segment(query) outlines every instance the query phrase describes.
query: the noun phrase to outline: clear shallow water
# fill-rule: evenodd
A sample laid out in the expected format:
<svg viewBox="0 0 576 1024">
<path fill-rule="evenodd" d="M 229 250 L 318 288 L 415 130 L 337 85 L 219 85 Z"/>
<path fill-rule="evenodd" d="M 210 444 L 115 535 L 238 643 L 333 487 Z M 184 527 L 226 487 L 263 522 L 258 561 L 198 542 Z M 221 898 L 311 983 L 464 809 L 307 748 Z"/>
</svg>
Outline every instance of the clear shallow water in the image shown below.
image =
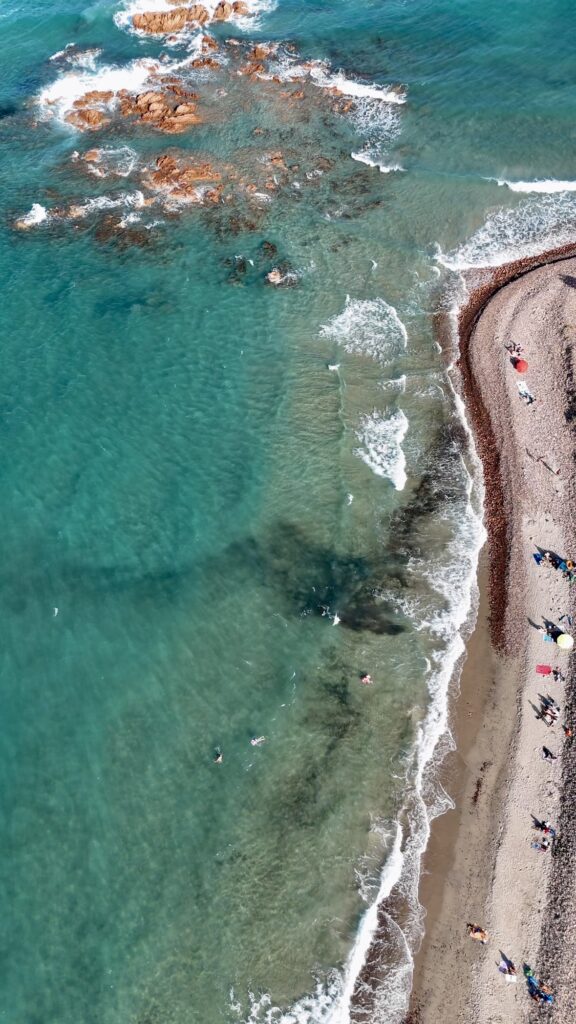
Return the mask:
<svg viewBox="0 0 576 1024">
<path fill-rule="evenodd" d="M 223 101 L 226 117 L 169 139 L 117 124 L 99 135 L 79 135 L 30 102 L 75 66 L 48 60 L 70 42 L 102 49 L 93 70 L 161 53 L 162 45 L 119 30 L 112 5 L 71 3 L 5 7 L 2 15 L 3 85 L 0 126 L 2 321 L 0 385 L 3 658 L 0 752 L 3 1015 L 12 1021 L 215 1022 L 276 1016 L 319 987 L 335 998 L 298 1003 L 292 1015 L 307 1020 L 336 1011 L 346 963 L 365 907 L 375 896 L 406 800 L 413 823 L 402 886 L 410 896 L 427 817 L 415 791 L 438 800 L 421 768 L 444 727 L 446 681 L 461 644 L 454 631 L 466 616 L 481 530 L 469 495 L 474 464 L 433 337 L 431 315 L 457 284 L 452 268 L 500 260 L 572 235 L 576 202 L 571 192 L 521 193 L 496 182 L 569 181 L 574 91 L 568 70 L 568 5 L 484 5 L 444 3 L 280 3 L 260 15 L 251 38 L 294 41 L 295 60 L 324 59 L 355 83 L 406 88 L 405 105 L 357 96 L 355 108 L 341 115 L 307 98 L 299 115 L 242 82 Z M 135 192 L 138 178 L 95 180 L 69 158 L 93 145 L 129 146 L 143 161 L 171 149 L 211 154 L 250 170 L 262 149 L 280 149 L 298 169 L 270 203 L 233 224 L 227 210 L 139 213 L 149 244 L 126 244 L 101 232 L 104 211 L 68 221 L 53 212 L 91 197 Z M 263 240 L 271 240 L 299 275 L 296 289 L 266 287 Z M 378 1011 L 381 1020 L 393 1020 L 402 979 L 393 974 Z M 47 210 L 47 221 L 20 233 L 13 225 L 37 202 Z M 409 939 L 417 933 L 417 909 L 410 902 L 402 921 Z M 349 154 L 404 168 L 386 175 Z M 361 688 L 358 674 L 368 670 L 376 685 Z M 171 61 L 186 54 L 185 44 L 170 48 Z M 216 746 L 225 752 L 221 767 L 211 762 Z M 249 746 L 254 734 L 268 737 L 260 749 Z M 314 178 L 321 155 L 330 169 Z"/>
</svg>

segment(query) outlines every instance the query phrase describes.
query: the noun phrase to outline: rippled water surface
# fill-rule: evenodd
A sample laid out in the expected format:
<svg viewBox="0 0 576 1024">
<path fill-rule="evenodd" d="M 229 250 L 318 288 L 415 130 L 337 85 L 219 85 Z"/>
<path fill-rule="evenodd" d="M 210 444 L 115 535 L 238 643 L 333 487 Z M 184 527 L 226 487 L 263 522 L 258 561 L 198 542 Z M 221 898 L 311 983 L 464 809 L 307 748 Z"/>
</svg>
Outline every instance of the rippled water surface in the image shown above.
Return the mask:
<svg viewBox="0 0 576 1024">
<path fill-rule="evenodd" d="M 402 928 L 409 944 L 419 933 L 413 885 L 435 795 L 424 768 L 445 728 L 445 686 L 462 647 L 458 632 L 468 613 L 481 530 L 475 464 L 433 333 L 433 314 L 458 294 L 458 269 L 503 260 L 573 236 L 576 216 L 572 161 L 575 92 L 568 3 L 336 2 L 289 0 L 251 6 L 252 16 L 204 28 L 218 43 L 218 68 L 194 67 L 203 46 L 194 27 L 172 38 L 133 33 L 132 13 L 169 7 L 149 0 L 129 6 L 58 1 L 6 4 L 0 16 L 3 77 L 0 107 L 2 342 L 0 348 L 2 703 L 0 746 L 2 1016 L 19 1024 L 182 1024 L 274 1019 L 346 1019 L 349 996 L 371 932 L 366 910 L 402 871 Z M 118 111 L 120 99 L 158 88 L 162 77 L 197 97 L 202 122 L 177 135 Z M 385 946 L 379 1019 L 394 1021 L 410 976 L 405 939 Z M 191 196 L 152 178 L 163 155 L 182 168 L 209 163 L 215 176 Z M 100 128 L 83 132 L 68 122 L 87 90 L 111 91 Z M 255 42 L 272 44 L 262 73 L 241 74 Z M 285 283 L 277 287 L 265 279 L 276 268 Z"/>
</svg>

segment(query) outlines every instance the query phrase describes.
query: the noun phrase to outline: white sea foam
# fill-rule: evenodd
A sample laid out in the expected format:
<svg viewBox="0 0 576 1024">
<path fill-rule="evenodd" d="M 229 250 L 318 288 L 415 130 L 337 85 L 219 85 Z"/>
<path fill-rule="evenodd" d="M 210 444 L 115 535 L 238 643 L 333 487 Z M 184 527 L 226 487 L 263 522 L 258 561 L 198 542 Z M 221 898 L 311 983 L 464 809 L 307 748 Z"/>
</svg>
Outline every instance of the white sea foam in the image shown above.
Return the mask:
<svg viewBox="0 0 576 1024">
<path fill-rule="evenodd" d="M 576 191 L 576 181 L 566 181 L 551 179 L 547 179 L 531 181 L 514 181 L 493 179 L 488 180 L 497 180 L 498 186 L 505 186 L 514 192 L 531 193 L 542 193 L 547 194 Z"/>
<path fill-rule="evenodd" d="M 73 219 L 83 218 L 93 213 L 109 209 L 117 209 L 125 207 L 129 210 L 133 210 L 142 208 L 145 202 L 143 193 L 137 189 L 132 193 L 122 193 L 116 196 L 105 196 L 91 197 L 82 203 L 76 204 L 69 208 L 69 216 Z"/>
<path fill-rule="evenodd" d="M 128 177 L 138 165 L 138 154 L 128 146 L 120 147 L 103 147 L 98 152 L 98 160 L 86 161 L 85 166 L 87 171 L 97 177 L 115 176 L 120 177 Z M 78 153 L 75 158 L 78 159 Z"/>
<path fill-rule="evenodd" d="M 509 261 L 537 254 L 546 249 L 556 247 L 574 240 L 576 233 L 576 195 L 565 191 L 557 194 L 546 194 L 520 202 L 517 206 L 498 210 L 489 216 L 483 225 L 475 231 L 465 243 L 447 254 L 439 250 L 436 257 L 439 262 L 451 270 L 457 271 L 471 268 L 497 266 Z"/>
<path fill-rule="evenodd" d="M 69 43 L 64 49 L 54 54 L 50 57 L 51 61 L 61 60 L 75 67 L 91 70 L 95 69 L 97 59 L 103 51 L 99 48 L 92 48 L 81 51 L 77 49 L 75 43 Z"/>
<path fill-rule="evenodd" d="M 406 470 L 406 459 L 402 446 L 402 442 L 408 430 L 409 422 L 405 414 L 400 408 L 385 416 L 377 411 L 363 417 L 356 432 L 363 446 L 354 452 L 369 466 L 376 475 L 388 478 L 397 490 L 403 490 L 407 479 Z"/>
<path fill-rule="evenodd" d="M 394 307 L 381 298 L 369 300 L 360 300 L 347 297 L 345 308 L 327 324 L 321 327 L 320 332 L 322 336 L 333 340 L 344 347 L 347 352 L 369 356 L 385 364 L 397 357 L 406 347 L 408 338 L 406 329 Z"/>
<path fill-rule="evenodd" d="M 24 228 L 32 227 L 40 224 L 48 220 L 49 218 L 48 212 L 44 206 L 38 203 L 34 203 L 29 212 L 22 217 L 17 222 L 18 226 Z"/>
<path fill-rule="evenodd" d="M 400 164 L 393 164 L 387 165 L 377 160 L 373 159 L 369 152 L 360 151 L 358 152 L 352 152 L 351 156 L 355 161 L 363 163 L 371 167 L 378 168 L 381 173 L 401 172 L 405 170 Z"/>
<path fill-rule="evenodd" d="M 335 72 L 331 71 L 327 62 L 315 61 L 309 69 L 310 79 L 321 88 L 337 89 L 342 94 L 350 97 L 370 99 L 386 103 L 401 104 L 405 102 L 405 92 L 389 86 L 380 86 L 358 82 L 346 77 L 341 71 Z"/>
<path fill-rule="evenodd" d="M 139 92 L 147 82 L 152 71 L 159 69 L 160 65 L 154 61 L 139 59 L 120 67 L 107 65 L 91 70 L 74 71 L 63 74 L 41 92 L 38 97 L 38 102 L 44 115 L 57 117 L 63 119 L 73 108 L 74 102 L 82 97 L 86 92 L 94 90 L 116 92 L 122 88 L 132 92 Z"/>
</svg>

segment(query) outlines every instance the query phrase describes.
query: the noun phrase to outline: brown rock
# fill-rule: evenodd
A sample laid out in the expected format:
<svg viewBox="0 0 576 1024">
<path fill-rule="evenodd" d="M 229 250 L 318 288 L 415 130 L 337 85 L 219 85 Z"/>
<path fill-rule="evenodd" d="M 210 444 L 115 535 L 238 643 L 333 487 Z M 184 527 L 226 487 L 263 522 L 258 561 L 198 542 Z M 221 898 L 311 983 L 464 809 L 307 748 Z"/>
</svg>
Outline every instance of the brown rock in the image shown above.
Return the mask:
<svg viewBox="0 0 576 1024">
<path fill-rule="evenodd" d="M 114 91 L 103 91 L 93 90 L 85 93 L 84 95 L 74 102 L 73 106 L 76 108 L 82 108 L 97 103 L 108 103 L 114 96 Z"/>
<path fill-rule="evenodd" d="M 81 159 L 87 162 L 98 162 L 101 157 L 101 152 L 98 148 L 94 148 L 87 151 L 82 155 Z"/>
<path fill-rule="evenodd" d="M 205 201 L 214 204 L 219 204 L 223 190 L 223 185 L 220 185 L 215 188 L 208 190 L 205 194 Z"/>
<path fill-rule="evenodd" d="M 194 124 L 201 123 L 201 116 L 191 113 L 186 115 L 166 117 L 155 124 L 162 131 L 171 134 L 181 133 L 188 127 Z"/>
<path fill-rule="evenodd" d="M 100 111 L 89 108 L 75 111 L 67 115 L 66 120 L 68 123 L 82 130 L 95 130 L 109 123 L 109 119 Z"/>
<path fill-rule="evenodd" d="M 192 66 L 195 68 L 202 68 L 219 69 L 220 65 L 218 61 L 211 57 L 206 56 L 198 58 L 192 61 Z"/>
<path fill-rule="evenodd" d="M 242 0 L 235 0 L 232 5 L 233 13 L 238 16 L 251 16 L 252 14 L 247 4 Z"/>
<path fill-rule="evenodd" d="M 185 114 L 194 113 L 196 112 L 196 108 L 195 104 L 186 103 L 182 103 L 177 106 L 174 112 L 174 114 L 179 116 Z"/>
<path fill-rule="evenodd" d="M 177 7 L 173 11 L 157 12 L 144 12 L 134 14 L 132 20 L 133 26 L 137 29 L 153 34 L 161 34 L 170 32 L 179 31 L 186 25 L 189 19 L 189 9 L 185 7 Z"/>
<path fill-rule="evenodd" d="M 213 17 L 213 21 L 222 21 L 229 20 L 234 12 L 233 5 L 225 0 L 221 0 L 214 12 Z"/>
<path fill-rule="evenodd" d="M 151 91 L 150 91 L 136 95 L 136 106 L 143 110 L 147 109 L 153 102 L 164 99 L 162 93 Z"/>
<path fill-rule="evenodd" d="M 205 34 L 202 38 L 202 52 L 206 53 L 209 52 L 218 51 L 219 47 L 217 40 L 213 37 Z"/>
<path fill-rule="evenodd" d="M 199 4 L 194 4 L 189 10 L 187 20 L 190 22 L 196 22 L 201 25 L 206 24 L 210 19 L 209 13 L 203 5 Z"/>
<path fill-rule="evenodd" d="M 270 53 L 270 49 L 266 46 L 261 44 L 257 44 L 253 49 L 250 54 L 250 58 L 254 61 L 261 61 L 267 58 Z"/>
<path fill-rule="evenodd" d="M 265 71 L 265 66 L 261 63 L 255 62 L 251 62 L 239 69 L 239 74 L 247 76 L 253 76 L 261 73 Z"/>
<path fill-rule="evenodd" d="M 278 151 L 274 153 L 269 154 L 268 159 L 270 163 L 274 166 L 280 167 L 285 169 L 286 167 L 282 153 Z"/>
<path fill-rule="evenodd" d="M 291 94 L 291 98 L 295 100 L 303 100 L 305 97 L 305 93 L 303 90 L 299 90 Z"/>
</svg>

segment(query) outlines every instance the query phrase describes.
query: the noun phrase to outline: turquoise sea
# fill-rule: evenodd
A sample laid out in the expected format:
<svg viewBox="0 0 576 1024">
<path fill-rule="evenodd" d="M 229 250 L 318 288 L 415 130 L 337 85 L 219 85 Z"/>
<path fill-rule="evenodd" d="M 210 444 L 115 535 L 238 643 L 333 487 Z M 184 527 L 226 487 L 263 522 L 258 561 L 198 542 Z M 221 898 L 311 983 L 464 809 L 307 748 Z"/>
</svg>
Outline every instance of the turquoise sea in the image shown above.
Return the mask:
<svg viewBox="0 0 576 1024">
<path fill-rule="evenodd" d="M 534 251 L 575 236 L 573 11 L 567 1 L 373 0 L 251 0 L 251 16 L 203 27 L 216 40 L 218 68 L 198 67 L 201 34 L 194 26 L 168 37 L 133 32 L 132 13 L 171 9 L 164 0 L 139 0 L 131 6 L 100 0 L 6 0 L 0 13 L 1 344 L 0 349 L 0 605 L 2 613 L 0 764 L 1 1020 L 15 1024 L 192 1024 L 400 1021 L 421 923 L 415 892 L 429 818 L 447 803 L 434 784 L 434 764 L 448 746 L 446 692 L 474 606 L 474 573 L 482 534 L 477 460 L 434 333 L 434 313 L 456 307 L 463 294 L 459 271 Z M 197 93 L 201 122 L 176 135 L 119 111 L 119 101 L 167 84 Z M 181 167 L 208 160 L 224 190 L 211 201 L 204 182 L 192 199 L 153 183 L 157 158 L 167 154 Z M 377 987 L 363 1013 L 354 985 L 374 933 L 376 902 L 392 891 L 394 908 L 378 952 Z M 91 89 L 112 95 L 95 101 L 104 124 L 84 132 L 66 120 Z M 270 45 L 261 73 L 239 74 L 254 43 Z M 283 285 L 265 280 L 278 267 Z"/>
</svg>

